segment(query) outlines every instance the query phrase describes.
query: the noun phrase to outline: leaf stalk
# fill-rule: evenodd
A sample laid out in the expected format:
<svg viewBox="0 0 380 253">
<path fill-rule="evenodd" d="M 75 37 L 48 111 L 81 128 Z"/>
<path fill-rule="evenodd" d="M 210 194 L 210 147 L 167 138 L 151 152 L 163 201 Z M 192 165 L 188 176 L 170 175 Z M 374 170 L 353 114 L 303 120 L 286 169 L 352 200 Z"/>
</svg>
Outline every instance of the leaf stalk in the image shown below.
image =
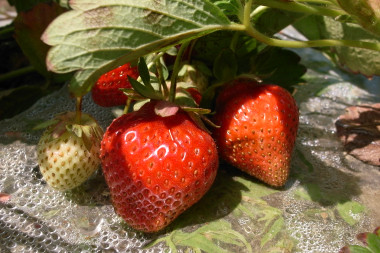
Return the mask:
<svg viewBox="0 0 380 253">
<path fill-rule="evenodd" d="M 83 98 L 82 96 L 78 96 L 77 98 L 76 96 L 76 112 L 75 121 L 77 124 L 81 124 L 81 120 L 82 108 L 82 98 Z"/>
<path fill-rule="evenodd" d="M 244 18 L 243 25 L 247 34 L 261 42 L 270 46 L 290 48 L 298 48 L 321 47 L 333 47 L 340 46 L 353 47 L 373 50 L 380 51 L 380 43 L 375 43 L 363 41 L 349 40 L 321 39 L 323 40 L 296 41 L 290 41 L 278 39 L 273 38 L 269 37 L 255 29 L 251 22 L 251 12 L 253 0 L 249 0 L 244 7 Z M 255 2 L 261 2 L 264 0 L 256 0 Z M 289 2 L 285 4 L 290 4 Z M 278 3 L 278 1 L 275 2 Z"/>
<path fill-rule="evenodd" d="M 170 87 L 169 100 L 170 102 L 174 102 L 175 100 L 177 81 L 178 74 L 180 70 L 180 66 L 182 58 L 183 55 L 190 42 L 191 41 L 187 41 L 183 43 L 182 44 L 178 52 L 173 68 L 173 70 L 171 78 L 171 83 Z"/>
</svg>

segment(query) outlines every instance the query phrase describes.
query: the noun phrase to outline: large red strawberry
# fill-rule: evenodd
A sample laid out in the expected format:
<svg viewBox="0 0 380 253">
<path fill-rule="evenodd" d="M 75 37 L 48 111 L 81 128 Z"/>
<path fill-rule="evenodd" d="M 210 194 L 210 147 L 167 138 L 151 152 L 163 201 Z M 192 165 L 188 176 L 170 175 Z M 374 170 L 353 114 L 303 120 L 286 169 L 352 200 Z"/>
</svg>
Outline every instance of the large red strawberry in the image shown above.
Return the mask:
<svg viewBox="0 0 380 253">
<path fill-rule="evenodd" d="M 130 88 L 132 87 L 128 79 L 128 76 L 137 79 L 139 75 L 137 67 L 133 67 L 128 63 L 121 66 L 102 75 L 98 80 L 92 89 L 92 97 L 94 102 L 99 105 L 105 107 L 109 107 L 122 105 L 126 105 L 127 96 L 119 88 Z"/>
<path fill-rule="evenodd" d="M 107 130 L 101 144 L 101 158 L 104 175 L 110 191 L 115 211 L 133 228 L 146 232 L 154 232 L 162 229 L 175 219 L 179 215 L 195 203 L 208 191 L 216 176 L 218 165 L 218 156 L 215 142 L 209 134 L 197 126 L 192 120 L 189 115 L 174 105 L 166 108 L 159 108 L 169 102 L 159 102 L 153 101 L 146 104 L 139 110 L 122 116 L 114 120 Z M 165 117 L 159 116 L 160 112 L 167 110 L 178 110 L 174 115 Z"/>
<path fill-rule="evenodd" d="M 290 161 L 295 142 L 298 126 L 299 118 L 298 109 L 294 99 L 289 92 L 277 85 L 261 85 L 251 80 L 241 79 L 237 79 L 224 89 L 220 94 L 217 99 L 215 123 L 221 127 L 215 129 L 214 135 L 222 158 L 234 166 L 272 186 L 282 186 L 286 183 L 289 173 Z"/>
</svg>

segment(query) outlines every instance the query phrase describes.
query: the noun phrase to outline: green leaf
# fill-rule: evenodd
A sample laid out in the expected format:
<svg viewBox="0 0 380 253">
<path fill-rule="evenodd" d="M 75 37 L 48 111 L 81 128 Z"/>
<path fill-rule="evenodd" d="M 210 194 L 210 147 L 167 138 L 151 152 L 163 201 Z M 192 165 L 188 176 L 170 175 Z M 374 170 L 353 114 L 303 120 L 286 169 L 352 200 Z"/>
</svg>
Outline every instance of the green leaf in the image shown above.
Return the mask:
<svg viewBox="0 0 380 253">
<path fill-rule="evenodd" d="M 338 2 L 342 8 L 350 14 L 360 23 L 360 25 L 369 31 L 380 36 L 380 12 L 379 10 L 380 6 L 380 2 L 377 0 L 338 0 Z"/>
<path fill-rule="evenodd" d="M 213 73 L 214 75 L 218 80 L 223 82 L 231 80 L 235 78 L 237 74 L 238 68 L 237 60 L 235 54 L 231 49 L 227 48 L 227 49 L 222 50 L 218 56 L 216 58 L 214 64 Z"/>
<path fill-rule="evenodd" d="M 182 107 L 188 107 L 192 108 L 197 107 L 197 105 L 192 97 L 190 93 L 183 89 L 179 89 L 177 88 L 175 100 L 176 101 L 174 102 Z"/>
<path fill-rule="evenodd" d="M 17 12 L 21 12 L 30 10 L 31 9 L 36 5 L 40 4 L 41 3 L 48 3 L 53 1 L 51 0 L 26 0 L 8 0 L 9 4 L 16 7 Z"/>
<path fill-rule="evenodd" d="M 48 4 L 44 4 L 40 3 L 32 8 L 31 10 L 19 12 L 14 22 L 15 30 L 15 38 L 23 52 L 35 69 L 42 75 L 46 77 L 53 73 L 47 71 L 47 67 L 45 61 L 49 46 L 42 42 L 40 38 L 43 32 L 51 21 L 66 10 L 54 3 Z"/>
<path fill-rule="evenodd" d="M 294 84 L 300 82 L 302 77 L 306 71 L 306 67 L 299 63 L 301 59 L 295 52 L 281 48 L 273 47 L 267 47 L 260 52 L 255 59 L 253 65 L 253 73 L 262 79 L 267 83 L 273 83 L 281 86 L 288 89 Z"/>
<path fill-rule="evenodd" d="M 271 36 L 279 32 L 283 29 L 289 25 L 294 23 L 304 17 L 306 15 L 302 13 L 291 12 L 278 9 L 274 8 L 267 8 L 252 17 L 251 21 L 258 30 L 266 35 Z"/>
<path fill-rule="evenodd" d="M 365 209 L 365 207 L 359 203 L 355 201 L 349 201 L 351 202 L 339 203 L 336 208 L 339 214 L 348 224 L 352 226 L 359 222 L 360 216 L 360 215 Z"/>
<path fill-rule="evenodd" d="M 380 36 L 376 36 L 360 27 L 359 25 L 350 23 L 342 23 L 334 20 L 334 19 L 326 17 L 316 17 L 312 16 L 302 20 L 294 26 L 309 39 L 334 39 L 353 40 L 357 40 L 376 43 L 380 43 Z M 370 50 L 351 47 L 335 47 L 330 50 L 324 48 L 324 51 L 329 53 L 332 59 L 336 61 L 336 63 L 354 73 L 360 73 L 366 76 L 380 75 L 380 52 Z"/>
<path fill-rule="evenodd" d="M 52 119 L 48 120 L 38 124 L 32 128 L 34 129 L 32 130 L 39 130 L 44 129 L 52 125 L 58 124 L 59 120 L 55 118 Z"/>
<path fill-rule="evenodd" d="M 261 198 L 275 193 L 279 191 L 278 190 L 259 183 L 253 181 L 248 177 L 236 177 L 235 180 L 245 186 L 247 190 L 243 192 L 244 195 L 254 199 L 261 199 Z"/>
<path fill-rule="evenodd" d="M 140 57 L 139 60 L 138 64 L 138 68 L 139 74 L 145 86 L 151 86 L 150 79 L 150 74 L 146 63 L 144 57 Z"/>
<path fill-rule="evenodd" d="M 266 243 L 275 238 L 278 233 L 280 232 L 284 225 L 284 219 L 285 218 L 281 217 L 275 221 L 269 230 L 264 236 L 261 241 L 261 247 L 263 247 Z"/>
<path fill-rule="evenodd" d="M 302 199 L 310 201 L 314 201 L 319 202 L 325 199 L 325 198 L 322 193 L 320 188 L 317 184 L 311 183 L 305 185 L 305 188 L 300 188 L 295 191 L 295 196 L 296 196 Z"/>
<path fill-rule="evenodd" d="M 314 170 L 313 164 L 307 160 L 307 159 L 303 153 L 298 149 L 296 149 L 297 157 L 299 157 L 300 160 L 307 166 L 308 170 L 308 172 L 313 172 Z"/>
<path fill-rule="evenodd" d="M 212 253 L 214 252 L 227 253 L 229 252 L 219 247 L 204 236 L 202 235 L 197 234 L 197 235 L 192 236 L 194 237 L 186 238 L 188 239 L 180 244 L 184 246 L 189 246 L 194 248 L 199 249 L 204 252 Z"/>
<path fill-rule="evenodd" d="M 323 17 L 314 15 L 311 15 L 304 18 L 293 24 L 293 26 L 307 38 L 310 40 L 317 40 L 323 38 L 323 32 L 321 28 L 321 23 L 323 23 Z"/>
<path fill-rule="evenodd" d="M 368 249 L 364 247 L 356 245 L 350 245 L 352 246 L 348 246 L 349 252 L 350 253 L 374 253 L 372 252 Z"/>
<path fill-rule="evenodd" d="M 157 91 L 155 91 L 153 87 L 150 85 L 147 86 L 128 76 L 128 79 L 130 83 L 134 90 L 144 97 L 146 98 L 155 99 L 159 100 L 162 99 L 162 95 Z"/>
<path fill-rule="evenodd" d="M 46 90 L 41 88 L 37 83 L 36 85 L 29 85 L 21 86 L 10 91 L 8 95 L 0 96 L 0 119 L 10 118 L 27 109 L 31 107 L 37 100 L 46 95 L 53 90 Z"/>
<path fill-rule="evenodd" d="M 53 21 L 43 35 L 43 41 L 52 46 L 47 58 L 49 69 L 58 73 L 77 71 L 71 82 L 70 89 L 74 95 L 81 96 L 88 92 L 99 76 L 103 73 L 138 58 L 151 52 L 160 50 L 187 40 L 191 39 L 222 29 L 227 29 L 230 23 L 227 17 L 214 5 L 207 1 L 199 0 L 171 0 L 163 1 L 143 0 L 139 1 L 131 0 L 114 0 L 110 1 L 104 0 L 96 1 L 79 0 L 71 2 L 70 6 L 73 10 L 66 12 Z"/>
<path fill-rule="evenodd" d="M 241 247 L 244 246 L 246 250 L 243 252 L 251 252 L 251 248 L 244 236 L 236 232 L 232 229 L 231 224 L 224 220 L 219 220 L 205 225 L 195 231 L 191 233 L 185 233 L 181 231 L 175 232 L 173 234 L 173 243 L 176 245 L 184 246 L 193 248 L 195 250 L 201 250 L 201 252 L 211 252 L 209 253 L 218 252 L 229 252 L 218 246 L 220 241 L 221 242 L 234 245 Z"/>
<path fill-rule="evenodd" d="M 379 237 L 376 235 L 372 233 L 369 233 L 367 238 L 368 246 L 373 252 L 380 252 L 380 237 Z"/>
<path fill-rule="evenodd" d="M 240 1 L 238 0 L 214 0 L 210 2 L 212 2 L 221 9 L 222 9 L 225 14 L 229 16 L 230 16 L 234 15 L 239 17 L 239 16 L 241 13 L 243 8 Z"/>
</svg>

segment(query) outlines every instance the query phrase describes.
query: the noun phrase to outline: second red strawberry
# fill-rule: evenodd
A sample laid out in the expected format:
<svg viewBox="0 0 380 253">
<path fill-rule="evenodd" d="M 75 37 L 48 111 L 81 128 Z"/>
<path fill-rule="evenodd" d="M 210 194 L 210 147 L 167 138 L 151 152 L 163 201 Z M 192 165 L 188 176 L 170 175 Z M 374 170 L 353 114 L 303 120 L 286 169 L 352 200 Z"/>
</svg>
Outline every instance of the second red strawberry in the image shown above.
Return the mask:
<svg viewBox="0 0 380 253">
<path fill-rule="evenodd" d="M 137 67 L 133 67 L 128 63 L 121 66 L 102 75 L 95 84 L 92 90 L 92 97 L 94 102 L 99 105 L 103 107 L 108 107 L 124 105 L 126 104 L 127 96 L 119 88 L 132 88 L 132 87 L 128 79 L 128 75 L 132 78 L 137 79 L 139 75 Z"/>
<path fill-rule="evenodd" d="M 215 129 L 214 135 L 222 158 L 231 164 L 249 174 L 270 185 L 278 187 L 285 184 L 289 175 L 291 155 L 295 144 L 299 120 L 298 108 L 292 95 L 285 89 L 277 85 L 261 85 L 254 81 L 250 80 L 238 79 L 228 85 L 219 95 L 217 99 L 215 123 L 221 127 Z"/>
</svg>

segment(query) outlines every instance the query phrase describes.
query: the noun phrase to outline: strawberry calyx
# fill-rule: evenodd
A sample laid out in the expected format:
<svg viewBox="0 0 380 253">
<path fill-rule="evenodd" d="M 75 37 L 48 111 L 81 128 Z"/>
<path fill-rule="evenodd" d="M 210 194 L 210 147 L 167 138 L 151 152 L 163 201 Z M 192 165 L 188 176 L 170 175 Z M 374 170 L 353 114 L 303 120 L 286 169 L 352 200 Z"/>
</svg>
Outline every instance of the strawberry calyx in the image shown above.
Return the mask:
<svg viewBox="0 0 380 253">
<path fill-rule="evenodd" d="M 204 115 L 209 114 L 212 110 L 200 107 L 203 94 L 201 92 L 205 90 L 208 85 L 208 81 L 212 73 L 207 66 L 197 63 L 194 65 L 181 61 L 183 54 L 190 42 L 186 42 L 179 47 L 173 67 L 170 74 L 163 58 L 164 53 L 159 53 L 140 58 L 137 65 L 140 76 L 137 80 L 128 77 L 131 84 L 132 88 L 121 89 L 124 93 L 133 102 L 133 111 L 137 111 L 150 101 L 156 101 L 154 109 L 155 114 L 162 117 L 169 117 L 174 115 L 180 110 L 185 111 L 198 127 L 207 132 L 210 133 L 204 123 L 213 127 L 218 127 Z M 129 108 L 123 112 L 128 112 Z"/>
<path fill-rule="evenodd" d="M 87 150 L 90 151 L 93 145 L 101 140 L 103 136 L 103 131 L 95 119 L 88 114 L 81 113 L 81 118 L 80 123 L 77 123 L 77 112 L 64 112 L 56 115 L 53 119 L 43 123 L 33 129 L 38 129 L 47 128 L 51 140 L 61 137 L 64 133 L 69 132 L 82 139 Z"/>
<path fill-rule="evenodd" d="M 155 114 L 160 116 L 163 117 L 168 117 L 172 116 L 176 114 L 180 108 L 179 106 L 171 102 L 167 101 L 158 101 L 155 106 L 154 108 Z"/>
</svg>

